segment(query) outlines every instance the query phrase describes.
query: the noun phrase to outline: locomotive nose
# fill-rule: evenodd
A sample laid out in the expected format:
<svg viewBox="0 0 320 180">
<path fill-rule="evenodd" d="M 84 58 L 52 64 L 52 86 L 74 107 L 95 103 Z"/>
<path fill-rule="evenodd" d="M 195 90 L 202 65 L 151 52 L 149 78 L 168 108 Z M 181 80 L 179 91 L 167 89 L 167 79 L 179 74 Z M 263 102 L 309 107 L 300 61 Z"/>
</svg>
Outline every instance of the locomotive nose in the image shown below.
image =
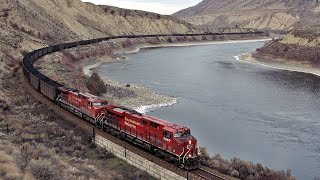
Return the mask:
<svg viewBox="0 0 320 180">
<path fill-rule="evenodd" d="M 186 157 L 191 158 L 196 157 L 198 155 L 197 152 L 198 154 L 197 149 L 197 143 L 195 138 L 192 138 L 188 140 L 187 139 L 186 148 L 188 150 L 187 155 Z"/>
</svg>

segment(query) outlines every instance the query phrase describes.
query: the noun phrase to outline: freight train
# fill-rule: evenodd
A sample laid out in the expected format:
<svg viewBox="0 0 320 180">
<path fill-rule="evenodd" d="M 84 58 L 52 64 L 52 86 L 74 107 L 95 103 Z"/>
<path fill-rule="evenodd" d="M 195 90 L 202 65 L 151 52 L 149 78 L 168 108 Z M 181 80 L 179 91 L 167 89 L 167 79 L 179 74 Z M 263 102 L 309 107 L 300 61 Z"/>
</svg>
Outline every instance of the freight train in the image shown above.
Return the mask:
<svg viewBox="0 0 320 180">
<path fill-rule="evenodd" d="M 69 43 L 60 44 L 36 50 L 26 55 L 23 60 L 23 71 L 29 82 L 33 87 L 46 97 L 60 106 L 65 109 L 109 133 L 131 142 L 148 150 L 156 155 L 176 164 L 185 169 L 198 169 L 199 163 L 197 141 L 191 134 L 190 128 L 154 117 L 141 114 L 133 110 L 110 102 L 88 93 L 82 93 L 75 89 L 63 85 L 47 77 L 33 67 L 33 63 L 42 56 L 61 50 L 94 43 L 105 41 L 112 39 L 127 38 L 141 38 L 150 37 L 173 36 L 186 36 L 209 35 L 226 35 L 222 34 L 207 33 L 209 34 L 174 34 L 152 35 L 143 35 L 121 36 L 108 37 L 81 41 Z M 247 33 L 228 33 L 232 35 L 237 34 L 249 34 Z M 260 34 L 263 32 L 255 32 Z"/>
</svg>

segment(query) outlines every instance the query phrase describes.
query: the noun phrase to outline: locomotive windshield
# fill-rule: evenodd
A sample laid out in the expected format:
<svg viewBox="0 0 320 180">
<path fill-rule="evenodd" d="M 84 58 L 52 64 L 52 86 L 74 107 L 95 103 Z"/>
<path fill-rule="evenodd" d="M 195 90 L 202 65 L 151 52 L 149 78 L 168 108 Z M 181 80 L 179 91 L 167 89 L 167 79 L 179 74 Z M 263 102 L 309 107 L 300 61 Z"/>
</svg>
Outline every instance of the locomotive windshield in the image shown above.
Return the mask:
<svg viewBox="0 0 320 180">
<path fill-rule="evenodd" d="M 186 136 L 191 134 L 190 131 L 190 129 L 189 129 L 185 131 L 184 135 Z"/>
<path fill-rule="evenodd" d="M 191 134 L 190 131 L 190 129 L 185 130 L 184 131 L 182 130 L 178 130 L 174 135 L 175 139 L 176 138 L 187 136 Z"/>
<path fill-rule="evenodd" d="M 102 101 L 104 102 L 95 102 L 94 101 L 93 106 L 101 106 L 108 105 L 108 102 L 106 101 Z"/>
<path fill-rule="evenodd" d="M 176 138 L 183 137 L 183 132 L 181 131 L 179 131 L 175 133 L 174 136 Z"/>
</svg>

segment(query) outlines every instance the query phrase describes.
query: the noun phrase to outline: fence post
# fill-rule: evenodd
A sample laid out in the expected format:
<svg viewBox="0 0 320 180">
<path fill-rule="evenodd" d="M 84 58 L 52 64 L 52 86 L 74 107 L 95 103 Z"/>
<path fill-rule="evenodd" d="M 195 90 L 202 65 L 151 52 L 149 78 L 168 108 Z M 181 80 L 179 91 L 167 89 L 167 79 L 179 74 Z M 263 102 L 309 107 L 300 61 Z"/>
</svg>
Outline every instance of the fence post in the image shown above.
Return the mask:
<svg viewBox="0 0 320 180">
<path fill-rule="evenodd" d="M 92 141 L 95 142 L 95 138 L 96 134 L 95 130 L 95 126 L 93 126 L 92 135 Z"/>
<path fill-rule="evenodd" d="M 187 168 L 187 180 L 189 180 L 189 168 Z"/>
<path fill-rule="evenodd" d="M 126 156 L 126 148 L 127 150 L 126 145 L 126 141 L 125 144 L 125 158 Z"/>
</svg>

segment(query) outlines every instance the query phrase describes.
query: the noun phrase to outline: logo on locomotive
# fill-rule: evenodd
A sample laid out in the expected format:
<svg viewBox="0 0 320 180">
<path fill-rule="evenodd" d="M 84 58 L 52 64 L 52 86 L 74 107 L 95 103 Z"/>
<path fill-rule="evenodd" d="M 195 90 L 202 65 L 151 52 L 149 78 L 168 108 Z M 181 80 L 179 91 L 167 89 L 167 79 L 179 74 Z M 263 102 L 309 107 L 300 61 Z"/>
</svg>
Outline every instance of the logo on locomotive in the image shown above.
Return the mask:
<svg viewBox="0 0 320 180">
<path fill-rule="evenodd" d="M 141 126 L 141 123 L 130 119 L 126 117 L 124 118 L 125 122 L 124 121 L 125 125 L 126 125 L 132 128 L 136 129 L 137 124 L 139 126 Z"/>
</svg>

